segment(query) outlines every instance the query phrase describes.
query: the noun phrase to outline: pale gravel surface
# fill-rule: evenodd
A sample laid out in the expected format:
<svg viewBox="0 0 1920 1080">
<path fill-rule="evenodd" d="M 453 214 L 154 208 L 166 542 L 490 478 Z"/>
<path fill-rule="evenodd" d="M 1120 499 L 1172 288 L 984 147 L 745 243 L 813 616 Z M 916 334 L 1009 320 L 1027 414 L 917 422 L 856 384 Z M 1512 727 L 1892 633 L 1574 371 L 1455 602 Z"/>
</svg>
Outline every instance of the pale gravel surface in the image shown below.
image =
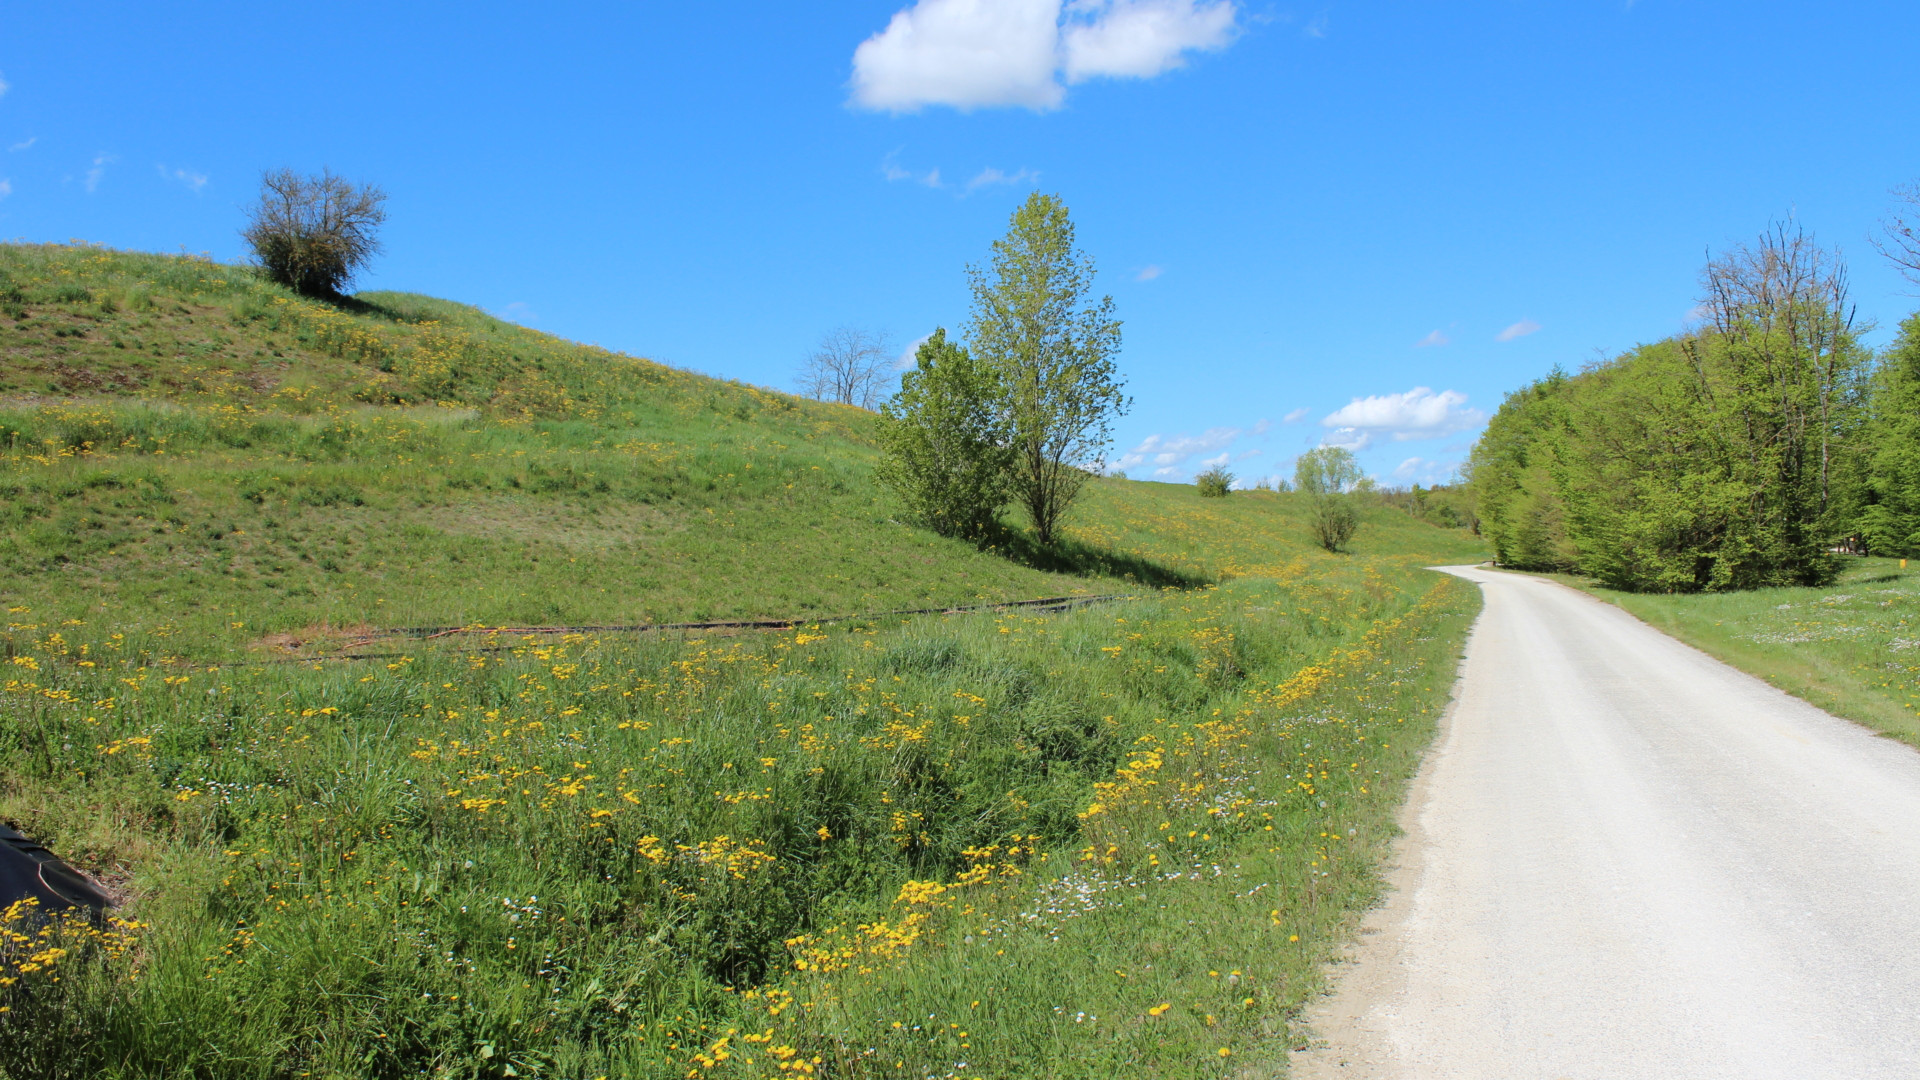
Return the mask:
<svg viewBox="0 0 1920 1080">
<path fill-rule="evenodd" d="M 1778 691 L 1650 628 L 1619 609 L 1547 580 L 1455 566 L 1446 570 L 1483 585 L 1486 605 L 1470 639 L 1454 706 L 1409 801 L 1394 891 L 1307 1020 L 1322 1045 L 1292 1057 L 1293 1076 L 1497 1080 L 1711 1080 L 1920 1078 L 1920 755 Z"/>
</svg>

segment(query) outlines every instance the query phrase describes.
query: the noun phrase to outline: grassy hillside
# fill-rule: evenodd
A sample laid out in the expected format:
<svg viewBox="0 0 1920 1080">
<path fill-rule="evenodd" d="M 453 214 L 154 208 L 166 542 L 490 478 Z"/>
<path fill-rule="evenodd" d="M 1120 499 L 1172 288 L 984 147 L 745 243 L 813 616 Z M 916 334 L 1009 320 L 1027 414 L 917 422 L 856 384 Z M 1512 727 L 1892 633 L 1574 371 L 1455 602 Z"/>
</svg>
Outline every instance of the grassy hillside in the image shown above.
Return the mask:
<svg viewBox="0 0 1920 1080">
<path fill-rule="evenodd" d="M 7 498 L 0 514 L 0 597 L 15 605 L 91 592 L 105 610 L 166 619 L 204 651 L 327 626 L 675 621 L 873 610 L 1213 580 L 1305 554 L 1290 502 L 1247 494 L 1271 515 L 1272 538 L 1249 551 L 1213 552 L 1169 540 L 1220 512 L 1184 487 L 1111 481 L 1095 486 L 1074 520 L 1076 542 L 1048 551 L 981 552 L 890 520 L 893 509 L 871 483 L 873 415 L 700 376 L 517 327 L 465 306 L 406 294 L 366 293 L 342 310 L 298 299 L 240 269 L 193 259 L 62 247 L 0 247 L 0 474 Z M 1361 552 L 1440 541 L 1432 529 L 1382 510 L 1360 541 Z"/>
<path fill-rule="evenodd" d="M 1289 496 L 1245 493 L 1208 501 L 1182 486 L 1101 481 L 1088 487 L 1063 544 L 1039 550 L 1015 532 L 986 552 L 898 524 L 872 481 L 871 417 L 559 341 L 444 302 L 381 293 L 322 308 L 205 261 L 66 248 L 0 248 L 0 465 L 1 653 L 0 810 L 126 897 L 120 925 L 65 928 L 69 953 L 33 968 L 0 948 L 0 1076 L 1110 1076 L 1123 1069 L 1194 1078 L 1283 1065 L 1289 1019 L 1375 881 L 1395 808 L 1444 700 L 1477 591 L 1419 567 L 1483 557 L 1475 540 L 1372 507 L 1352 554 L 1318 552 Z M 474 634 L 379 645 L 377 660 L 322 662 L 343 643 L 404 626 L 600 623 L 866 611 L 1080 592 L 1139 597 L 1053 616 L 1009 612 L 861 620 L 767 634 Z"/>
</svg>

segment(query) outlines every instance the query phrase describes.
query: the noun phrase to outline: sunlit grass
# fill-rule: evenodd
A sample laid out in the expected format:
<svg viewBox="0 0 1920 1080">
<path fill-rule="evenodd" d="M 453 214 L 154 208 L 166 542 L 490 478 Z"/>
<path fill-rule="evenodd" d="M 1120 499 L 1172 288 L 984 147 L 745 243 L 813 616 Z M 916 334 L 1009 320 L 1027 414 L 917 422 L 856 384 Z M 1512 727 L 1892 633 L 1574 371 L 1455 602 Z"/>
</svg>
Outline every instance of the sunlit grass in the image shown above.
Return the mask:
<svg viewBox="0 0 1920 1080">
<path fill-rule="evenodd" d="M 1349 556 L 1317 551 L 1291 497 L 1106 480 L 1089 485 L 1060 545 L 1039 549 L 1013 528 L 986 551 L 905 526 L 872 483 L 871 417 L 549 339 L 441 300 L 381 294 L 341 309 L 307 309 L 229 266 L 84 249 L 0 247 L 13 305 L 0 320 L 0 567 L 1 817 L 17 821 L 124 896 L 131 944 L 73 952 L 58 993 L 18 991 L 0 1020 L 0 1074 L 116 1076 L 1112 1076 L 1225 1076 L 1282 1062 L 1290 1016 L 1371 890 L 1395 806 L 1444 701 L 1476 591 L 1420 567 L 1481 557 L 1476 540 L 1373 506 Z M 1074 593 L 1136 597 L 1054 616 L 1025 612 L 873 619 L 736 635 L 500 634 L 484 627 L 836 615 Z M 378 636 L 403 626 L 468 626 L 481 632 L 423 641 Z"/>
</svg>

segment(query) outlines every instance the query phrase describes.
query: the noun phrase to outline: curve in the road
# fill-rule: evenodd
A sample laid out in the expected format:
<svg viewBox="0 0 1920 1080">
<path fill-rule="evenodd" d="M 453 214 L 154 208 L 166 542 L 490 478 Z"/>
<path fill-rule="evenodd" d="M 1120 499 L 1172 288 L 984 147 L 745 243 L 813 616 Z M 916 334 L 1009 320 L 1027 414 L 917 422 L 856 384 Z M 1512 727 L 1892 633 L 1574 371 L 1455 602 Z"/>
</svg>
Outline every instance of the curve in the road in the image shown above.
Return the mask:
<svg viewBox="0 0 1920 1080">
<path fill-rule="evenodd" d="M 1618 609 L 1548 580 L 1474 568 L 1444 568 L 1483 586 L 1486 604 L 1469 642 L 1452 711 L 1409 802 L 1395 892 L 1310 1020 L 1322 1045 L 1294 1058 L 1294 1075 L 1495 1080 L 1726 1080 L 1920 1078 L 1920 754 L 1812 707 L 1666 636 Z"/>
</svg>

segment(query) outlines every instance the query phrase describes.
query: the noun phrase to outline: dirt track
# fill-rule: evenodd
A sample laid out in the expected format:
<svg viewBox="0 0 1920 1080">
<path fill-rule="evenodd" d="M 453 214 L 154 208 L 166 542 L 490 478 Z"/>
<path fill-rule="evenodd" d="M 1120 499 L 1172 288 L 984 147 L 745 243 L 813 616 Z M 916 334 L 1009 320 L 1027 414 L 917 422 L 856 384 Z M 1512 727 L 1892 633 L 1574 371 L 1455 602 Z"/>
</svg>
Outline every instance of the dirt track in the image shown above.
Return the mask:
<svg viewBox="0 0 1920 1080">
<path fill-rule="evenodd" d="M 1822 712 L 1654 631 L 1618 609 L 1548 581 L 1471 568 L 1447 569 L 1483 585 L 1487 604 L 1469 643 L 1456 703 L 1411 797 L 1393 894 L 1308 1020 L 1325 1046 L 1293 1056 L 1295 1077 L 1600 1080 L 1920 1077 L 1920 754 Z"/>
</svg>

